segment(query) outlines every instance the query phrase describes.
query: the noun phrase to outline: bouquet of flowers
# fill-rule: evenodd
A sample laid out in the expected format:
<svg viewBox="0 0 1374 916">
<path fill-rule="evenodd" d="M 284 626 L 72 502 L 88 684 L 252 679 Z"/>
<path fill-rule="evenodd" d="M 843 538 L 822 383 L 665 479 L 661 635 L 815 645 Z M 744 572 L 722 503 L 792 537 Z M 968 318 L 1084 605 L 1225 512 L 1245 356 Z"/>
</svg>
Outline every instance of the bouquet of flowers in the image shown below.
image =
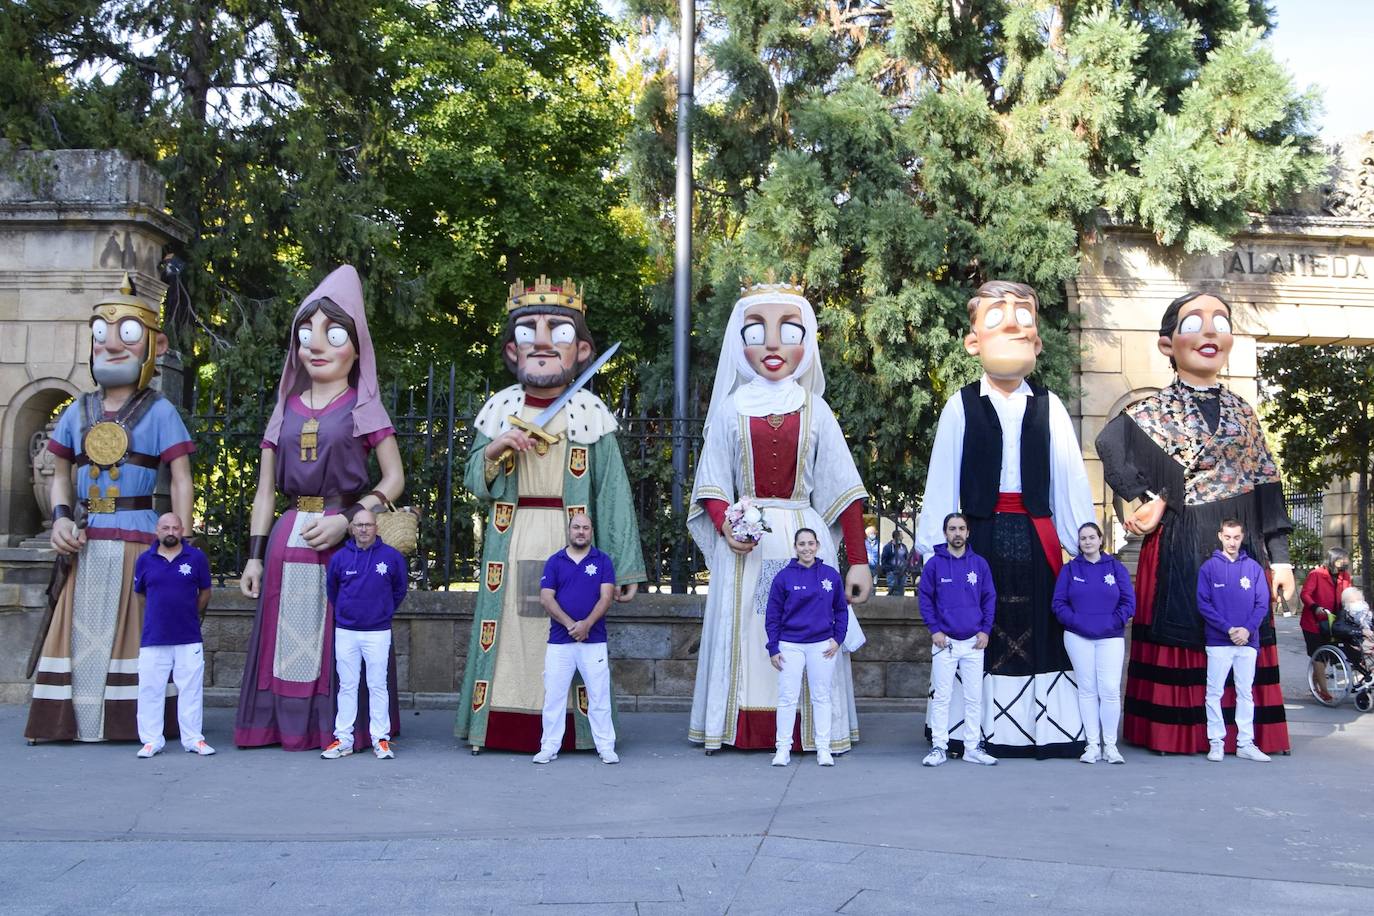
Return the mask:
<svg viewBox="0 0 1374 916">
<path fill-rule="evenodd" d="M 756 543 L 761 540 L 764 534 L 773 531 L 764 518 L 763 511 L 748 498 L 744 497 L 728 507 L 725 513 L 725 519 L 732 537 L 738 541 L 746 543 Z"/>
</svg>

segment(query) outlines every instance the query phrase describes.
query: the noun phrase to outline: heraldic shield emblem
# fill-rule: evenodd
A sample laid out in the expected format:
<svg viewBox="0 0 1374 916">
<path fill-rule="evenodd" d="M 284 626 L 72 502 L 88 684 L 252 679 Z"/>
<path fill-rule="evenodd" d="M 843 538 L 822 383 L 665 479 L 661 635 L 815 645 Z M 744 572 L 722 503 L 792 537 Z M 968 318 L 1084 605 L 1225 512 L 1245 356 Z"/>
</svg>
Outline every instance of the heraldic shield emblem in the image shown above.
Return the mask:
<svg viewBox="0 0 1374 916">
<path fill-rule="evenodd" d="M 583 716 L 588 715 L 589 702 L 585 685 L 579 684 L 576 688 L 576 704 L 578 709 Z"/>
<path fill-rule="evenodd" d="M 575 477 L 580 478 L 587 472 L 587 447 L 575 446 L 569 449 L 569 471 Z"/>
<path fill-rule="evenodd" d="M 497 630 L 497 621 L 495 619 L 482 621 L 479 633 L 479 644 L 481 649 L 485 652 L 489 651 L 494 644 Z"/>
<path fill-rule="evenodd" d="M 587 505 L 568 505 L 566 509 L 569 520 L 570 520 L 579 514 L 589 514 Z"/>
<path fill-rule="evenodd" d="M 487 563 L 485 580 L 486 586 L 490 592 L 497 592 L 501 587 L 503 581 L 504 571 L 504 563 L 497 561 L 491 561 Z"/>
<path fill-rule="evenodd" d="M 510 527 L 516 507 L 514 503 L 506 502 L 496 502 L 493 507 L 492 516 L 493 525 L 498 532 L 504 534 Z"/>
<path fill-rule="evenodd" d="M 485 680 L 479 680 L 474 683 L 472 698 L 472 708 L 473 712 L 479 711 L 486 703 L 489 682 Z"/>
</svg>

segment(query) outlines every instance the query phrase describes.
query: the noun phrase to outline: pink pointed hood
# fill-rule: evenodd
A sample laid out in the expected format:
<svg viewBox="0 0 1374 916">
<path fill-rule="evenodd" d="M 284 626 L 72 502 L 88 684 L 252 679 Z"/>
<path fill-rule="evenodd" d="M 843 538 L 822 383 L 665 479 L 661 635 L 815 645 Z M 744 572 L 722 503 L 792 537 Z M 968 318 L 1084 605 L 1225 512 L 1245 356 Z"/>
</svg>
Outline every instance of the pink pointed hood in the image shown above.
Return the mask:
<svg viewBox="0 0 1374 916">
<path fill-rule="evenodd" d="M 358 364 L 357 399 L 352 411 L 355 436 L 362 436 L 390 426 L 391 421 L 380 399 L 375 355 L 367 323 L 360 278 L 354 266 L 344 265 L 331 272 L 304 300 L 293 316 L 292 328 L 307 306 L 322 298 L 329 298 L 353 319 L 358 339 Z M 299 394 L 309 386 L 309 376 L 298 360 L 295 337 L 289 343 L 279 385 L 277 401 L 263 438 L 273 443 L 278 441 L 286 402 L 291 396 Z"/>
</svg>

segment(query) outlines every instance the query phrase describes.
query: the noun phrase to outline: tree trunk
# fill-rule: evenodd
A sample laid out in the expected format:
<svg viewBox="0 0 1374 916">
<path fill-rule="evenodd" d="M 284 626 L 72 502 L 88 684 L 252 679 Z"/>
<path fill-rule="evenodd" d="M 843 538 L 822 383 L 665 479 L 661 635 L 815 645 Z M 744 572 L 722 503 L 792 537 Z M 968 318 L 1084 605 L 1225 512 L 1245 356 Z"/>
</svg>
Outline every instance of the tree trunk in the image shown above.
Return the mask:
<svg viewBox="0 0 1374 916">
<path fill-rule="evenodd" d="M 1356 512 L 1357 541 L 1360 561 L 1358 570 L 1364 587 L 1368 588 L 1369 579 L 1370 547 L 1369 518 L 1370 511 L 1369 496 L 1369 483 L 1370 463 L 1366 459 L 1357 475 Z"/>
</svg>

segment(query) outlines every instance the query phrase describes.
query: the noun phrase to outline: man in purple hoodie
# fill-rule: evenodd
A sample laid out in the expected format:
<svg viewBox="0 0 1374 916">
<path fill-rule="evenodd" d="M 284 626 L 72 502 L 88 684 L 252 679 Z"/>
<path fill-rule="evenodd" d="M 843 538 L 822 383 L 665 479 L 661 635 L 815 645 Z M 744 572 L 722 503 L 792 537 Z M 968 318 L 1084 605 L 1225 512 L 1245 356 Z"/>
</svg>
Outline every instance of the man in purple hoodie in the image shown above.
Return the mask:
<svg viewBox="0 0 1374 916">
<path fill-rule="evenodd" d="M 334 609 L 336 663 L 339 682 L 334 740 L 320 755 L 325 759 L 336 759 L 353 754 L 361 666 L 365 663 L 368 685 L 369 729 L 375 756 L 379 759 L 392 759 L 387 675 L 394 613 L 406 596 L 409 569 L 403 555 L 377 537 L 376 515 L 365 509 L 356 513 L 348 526 L 352 537 L 331 557 L 326 570 L 326 593 Z"/>
<path fill-rule="evenodd" d="M 1223 761 L 1226 729 L 1221 707 L 1221 700 L 1228 674 L 1233 675 L 1236 699 L 1237 757 L 1267 763 L 1271 758 L 1254 744 L 1254 707 L 1252 691 L 1259 643 L 1258 630 L 1269 611 L 1269 587 L 1263 567 L 1242 548 L 1246 529 L 1239 520 L 1227 518 L 1222 523 L 1217 536 L 1222 546 L 1199 569 L 1197 585 L 1197 606 L 1204 623 L 1207 663 L 1207 682 L 1205 704 L 1209 745 L 1208 761 Z"/>
<path fill-rule="evenodd" d="M 933 747 L 923 760 L 923 766 L 937 767 L 946 761 L 949 741 L 949 709 L 956 671 L 964 686 L 964 761 L 993 766 L 998 760 L 981 748 L 982 688 L 984 653 L 993 624 L 996 596 L 989 564 L 966 545 L 969 531 L 966 518 L 960 513 L 949 513 L 942 522 L 946 545 L 937 545 L 925 565 L 918 589 L 919 608 L 932 636 L 932 694 L 929 719 Z"/>
</svg>

